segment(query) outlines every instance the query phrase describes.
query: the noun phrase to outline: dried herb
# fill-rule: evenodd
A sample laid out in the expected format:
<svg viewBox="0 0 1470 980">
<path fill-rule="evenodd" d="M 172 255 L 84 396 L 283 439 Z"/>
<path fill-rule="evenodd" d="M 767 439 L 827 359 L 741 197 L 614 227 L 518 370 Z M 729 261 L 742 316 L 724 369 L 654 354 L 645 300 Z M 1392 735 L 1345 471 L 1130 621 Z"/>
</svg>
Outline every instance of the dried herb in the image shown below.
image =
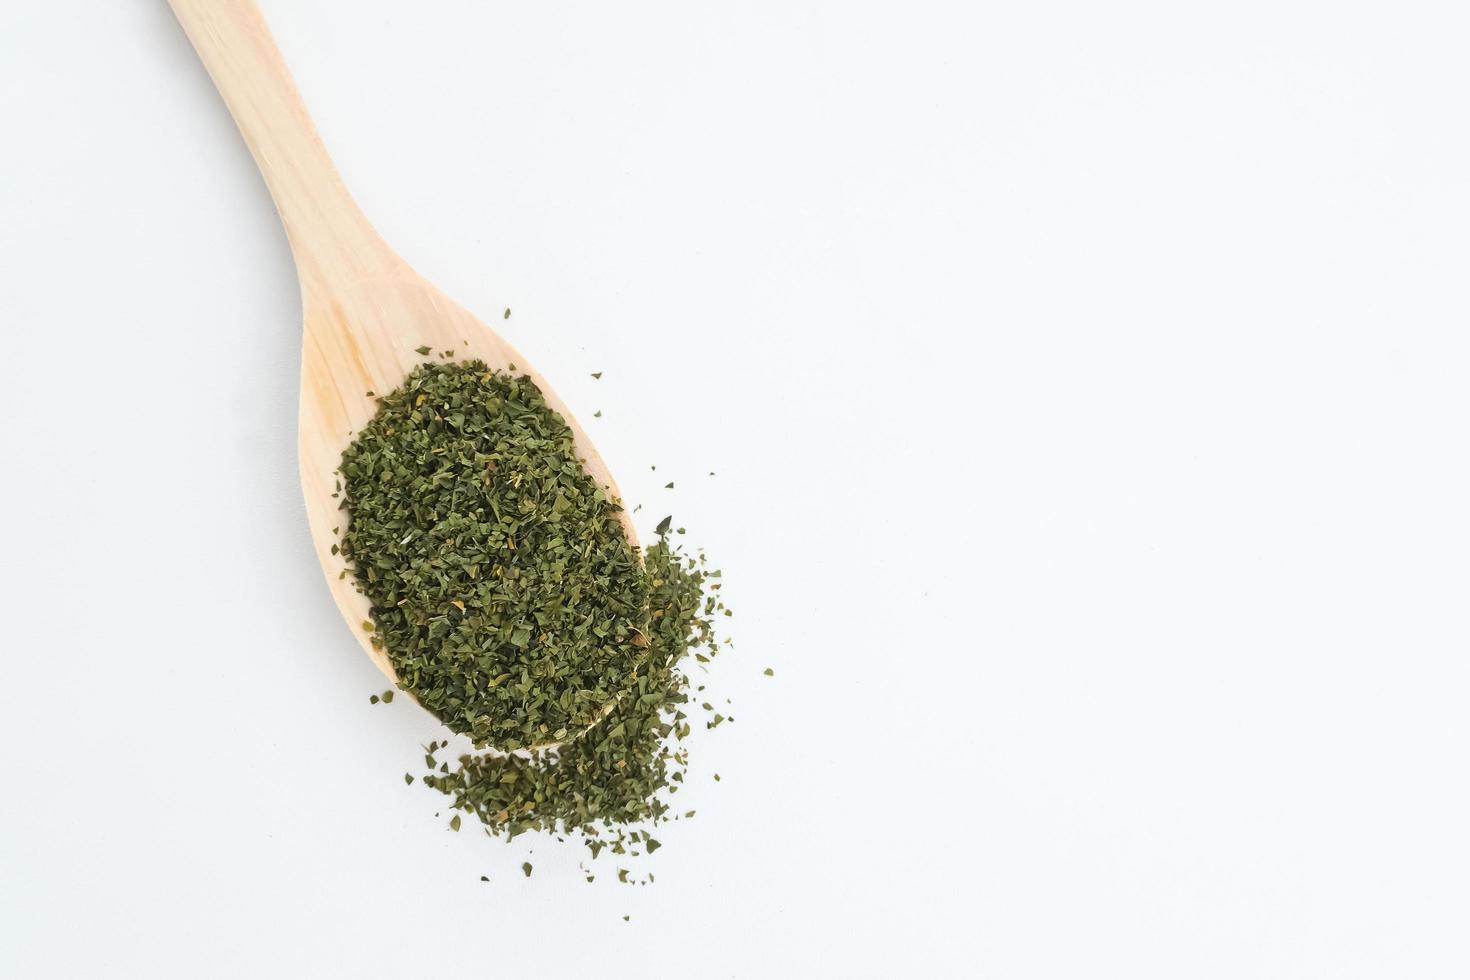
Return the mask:
<svg viewBox="0 0 1470 980">
<path fill-rule="evenodd" d="M 687 752 L 678 745 L 692 730 L 686 709 L 689 682 L 683 668 L 693 650 L 706 649 L 714 656 L 714 635 L 710 616 L 724 605 L 704 590 L 713 573 L 706 571 L 704 557 L 690 558 L 661 541 L 646 549 L 644 566 L 651 588 L 647 659 L 608 714 L 583 735 L 554 751 L 524 756 L 485 752 L 462 755 L 452 771 L 435 773 L 433 757 L 426 759 L 431 771 L 423 782 L 451 797 L 454 808 L 477 815 L 491 835 L 515 836 L 529 830 L 580 835 L 595 857 L 605 845 L 622 854 L 635 842 L 650 853 L 662 846 L 646 829 L 673 817 L 666 797 L 676 791 L 687 768 Z"/>
<path fill-rule="evenodd" d="M 649 657 L 634 641 L 648 616 L 648 583 L 641 566 L 616 517 L 619 507 L 582 468 L 569 428 L 529 379 L 489 370 L 481 361 L 420 364 L 398 389 L 380 399 L 378 412 L 344 452 L 340 468 L 349 518 L 341 548 L 372 607 L 372 621 L 362 624 L 385 650 L 404 689 L 454 731 L 469 734 L 477 745 L 511 749 L 557 742 L 593 724 Z"/>
<path fill-rule="evenodd" d="M 455 832 L 466 814 L 478 819 L 487 835 L 512 837 L 531 830 L 581 838 L 594 858 L 603 850 L 628 858 L 652 853 L 663 847 L 649 830 L 679 817 L 668 800 L 684 783 L 689 757 L 681 743 L 692 731 L 687 669 L 709 663 L 718 652 L 711 620 L 726 609 L 719 597 L 719 573 L 670 544 L 671 515 L 657 524 L 658 540 L 640 556 L 627 540 L 618 519 L 620 506 L 584 471 L 569 429 L 529 379 L 491 370 L 478 361 L 421 363 L 398 390 L 378 398 L 379 411 L 345 450 L 339 471 L 348 519 L 339 546 L 372 610 L 363 627 L 390 659 L 403 689 L 475 746 L 452 763 L 435 757 L 449 742 L 427 744 L 423 782 L 449 798 Z M 706 729 L 731 721 L 705 702 Z M 634 880 L 620 867 L 618 880 L 642 885 L 654 879 Z M 372 700 L 392 701 L 391 689 Z"/>
</svg>

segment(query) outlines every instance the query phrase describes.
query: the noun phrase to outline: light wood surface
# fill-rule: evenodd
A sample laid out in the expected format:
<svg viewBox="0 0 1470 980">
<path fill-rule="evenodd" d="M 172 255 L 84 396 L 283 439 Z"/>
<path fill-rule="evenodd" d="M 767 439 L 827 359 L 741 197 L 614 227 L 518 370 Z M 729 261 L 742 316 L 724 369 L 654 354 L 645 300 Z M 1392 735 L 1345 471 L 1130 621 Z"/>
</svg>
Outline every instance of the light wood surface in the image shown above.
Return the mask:
<svg viewBox="0 0 1470 980">
<path fill-rule="evenodd" d="M 299 274 L 304 318 L 299 427 L 299 466 L 311 536 L 334 600 L 364 651 L 391 681 L 398 680 L 385 653 L 372 647 L 361 625 L 370 615 L 369 601 L 356 590 L 352 575 L 339 576 L 346 563 L 330 552 L 348 518 L 334 497 L 337 465 L 351 437 L 377 410 L 369 391 L 382 394 L 394 389 L 423 357 L 415 349 L 454 350 L 457 359 L 478 358 L 495 368 L 529 375 L 572 429 L 589 474 L 616 497 L 618 488 L 589 438 L 544 379 L 502 338 L 414 271 L 383 242 L 352 199 L 327 154 L 254 0 L 170 0 L 171 6 L 229 108 L 266 181 L 286 229 Z M 620 519 L 636 548 L 636 534 L 625 511 Z"/>
</svg>

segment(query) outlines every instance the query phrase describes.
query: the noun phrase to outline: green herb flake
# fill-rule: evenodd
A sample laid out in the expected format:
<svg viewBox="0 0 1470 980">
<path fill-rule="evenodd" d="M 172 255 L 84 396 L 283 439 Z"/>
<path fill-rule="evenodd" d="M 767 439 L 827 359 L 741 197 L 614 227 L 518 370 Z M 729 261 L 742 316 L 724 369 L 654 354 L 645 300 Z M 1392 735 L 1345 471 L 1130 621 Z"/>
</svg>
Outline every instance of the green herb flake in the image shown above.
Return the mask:
<svg viewBox="0 0 1470 980">
<path fill-rule="evenodd" d="M 459 832 L 461 825 L 461 816 L 457 814 L 449 821 L 449 826 L 452 831 Z"/>
<path fill-rule="evenodd" d="M 521 866 L 524 876 L 528 878 L 532 875 L 533 865 L 528 862 L 524 862 Z"/>
<path fill-rule="evenodd" d="M 431 348 L 427 345 L 423 345 L 415 348 L 415 352 L 422 356 L 426 356 L 431 352 Z"/>
</svg>

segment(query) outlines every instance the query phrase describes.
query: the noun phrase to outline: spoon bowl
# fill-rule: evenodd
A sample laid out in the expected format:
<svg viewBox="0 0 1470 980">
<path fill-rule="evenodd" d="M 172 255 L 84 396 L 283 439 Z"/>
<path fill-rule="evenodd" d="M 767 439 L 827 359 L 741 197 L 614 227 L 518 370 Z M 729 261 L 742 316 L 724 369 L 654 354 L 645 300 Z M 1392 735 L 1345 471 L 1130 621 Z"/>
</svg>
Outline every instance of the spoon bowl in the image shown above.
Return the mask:
<svg viewBox="0 0 1470 980">
<path fill-rule="evenodd" d="M 372 645 L 362 624 L 371 618 L 370 602 L 357 588 L 353 575 L 340 575 L 347 563 L 332 551 L 341 541 L 335 530 L 346 525 L 336 470 L 351 438 L 378 411 L 375 397 L 396 389 L 416 365 L 449 351 L 456 360 L 481 360 L 490 368 L 529 377 L 541 390 L 548 406 L 561 415 L 573 431 L 577 451 L 592 478 L 616 498 L 617 485 L 586 434 L 544 379 L 511 345 L 455 302 L 401 264 L 396 273 L 371 277 L 317 296 L 304 296 L 304 332 L 298 441 L 300 475 L 313 544 L 335 601 L 365 652 L 392 682 L 398 679 L 385 650 Z M 637 548 L 636 533 L 626 512 L 617 514 L 631 543 Z M 424 346 L 431 348 L 428 356 L 417 353 Z"/>
</svg>

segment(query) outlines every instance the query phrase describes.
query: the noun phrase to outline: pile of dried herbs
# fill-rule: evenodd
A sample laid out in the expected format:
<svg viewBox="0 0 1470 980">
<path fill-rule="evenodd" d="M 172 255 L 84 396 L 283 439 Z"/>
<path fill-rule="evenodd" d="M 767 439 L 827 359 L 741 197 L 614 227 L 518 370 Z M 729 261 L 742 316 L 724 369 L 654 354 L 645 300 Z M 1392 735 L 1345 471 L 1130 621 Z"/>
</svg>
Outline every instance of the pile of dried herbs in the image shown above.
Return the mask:
<svg viewBox="0 0 1470 980">
<path fill-rule="evenodd" d="M 687 767 L 687 754 L 678 744 L 691 733 L 686 711 L 688 678 L 681 668 L 688 654 L 707 662 L 715 647 L 711 617 L 724 606 L 706 587 L 719 573 L 705 570 L 703 559 L 684 556 L 662 539 L 645 551 L 651 589 L 651 656 L 609 714 L 585 734 L 552 752 L 526 757 L 493 753 L 463 754 L 449 773 L 433 772 L 435 744 L 431 745 L 430 772 L 423 781 L 453 798 L 453 807 L 477 815 L 492 834 L 516 835 L 527 830 L 581 833 L 595 856 L 607 844 L 617 854 L 640 846 L 649 853 L 661 846 L 647 828 L 672 817 L 664 791 L 676 792 Z"/>
<path fill-rule="evenodd" d="M 719 572 L 669 546 L 667 518 L 641 561 L 617 522 L 619 505 L 594 484 L 575 455 L 570 431 L 531 382 L 470 362 L 422 364 L 394 393 L 380 398 L 380 410 L 344 454 L 340 472 L 350 521 L 340 546 L 372 608 L 373 641 L 385 649 L 405 689 L 454 731 L 469 735 L 476 750 L 460 755 L 453 768 L 435 757 L 449 742 L 429 744 L 425 783 L 450 797 L 452 808 L 480 819 L 487 834 L 511 837 L 528 830 L 579 834 L 593 853 L 645 854 L 661 846 L 649 829 L 675 815 L 668 800 L 684 779 L 688 756 L 679 743 L 690 734 L 688 665 L 714 656 L 713 616 L 726 609 L 718 597 Z M 705 702 L 711 728 L 726 719 Z"/>
<path fill-rule="evenodd" d="M 581 467 L 569 428 L 529 379 L 492 371 L 479 361 L 421 364 L 395 392 L 379 398 L 379 410 L 343 454 L 340 470 L 349 522 L 339 547 L 372 605 L 373 643 L 384 647 L 403 687 L 453 731 L 468 734 L 479 744 L 511 750 L 560 741 L 598 720 L 616 695 L 649 659 L 647 577 L 617 518 L 618 507 Z"/>
</svg>

